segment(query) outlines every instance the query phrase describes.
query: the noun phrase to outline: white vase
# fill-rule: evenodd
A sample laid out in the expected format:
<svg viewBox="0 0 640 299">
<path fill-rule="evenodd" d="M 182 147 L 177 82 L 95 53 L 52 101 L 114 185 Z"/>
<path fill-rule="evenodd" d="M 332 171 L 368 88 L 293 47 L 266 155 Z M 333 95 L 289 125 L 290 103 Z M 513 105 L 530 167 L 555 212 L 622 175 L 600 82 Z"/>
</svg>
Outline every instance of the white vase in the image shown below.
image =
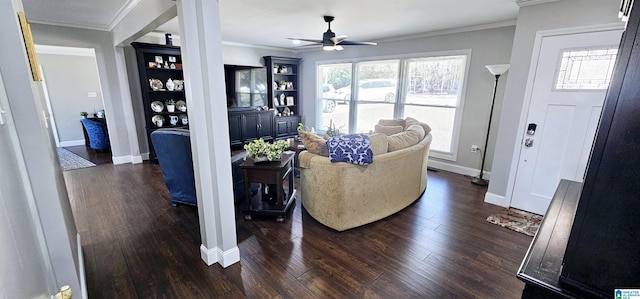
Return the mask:
<svg viewBox="0 0 640 299">
<path fill-rule="evenodd" d="M 175 105 L 167 105 L 166 108 L 167 106 L 167 111 L 170 112 L 174 112 L 175 110 Z"/>
<path fill-rule="evenodd" d="M 175 86 L 175 85 L 171 78 L 170 77 L 167 81 L 165 86 L 166 86 L 169 91 L 173 91 Z"/>
</svg>

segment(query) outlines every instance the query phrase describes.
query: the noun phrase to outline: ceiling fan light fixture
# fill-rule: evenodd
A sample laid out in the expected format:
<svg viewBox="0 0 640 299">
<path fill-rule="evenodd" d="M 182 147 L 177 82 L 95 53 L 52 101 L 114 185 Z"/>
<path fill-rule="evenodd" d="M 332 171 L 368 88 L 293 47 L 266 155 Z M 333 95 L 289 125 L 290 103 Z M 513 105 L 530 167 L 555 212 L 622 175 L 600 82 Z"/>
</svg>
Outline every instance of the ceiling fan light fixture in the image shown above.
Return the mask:
<svg viewBox="0 0 640 299">
<path fill-rule="evenodd" d="M 313 43 L 312 45 L 303 46 L 303 47 L 312 46 L 321 46 L 324 51 L 339 51 L 344 50 L 343 46 L 370 45 L 377 45 L 373 42 L 367 42 L 351 41 L 347 40 L 348 36 L 346 35 L 341 35 L 337 36 L 331 29 L 331 23 L 335 18 L 332 16 L 324 16 L 324 19 L 328 26 L 327 31 L 323 33 L 321 40 L 308 39 L 300 38 L 288 38 L 294 42 L 301 41 Z"/>
<path fill-rule="evenodd" d="M 302 42 L 298 39 L 292 39 L 292 43 L 298 45 L 296 44 L 300 44 Z"/>
</svg>

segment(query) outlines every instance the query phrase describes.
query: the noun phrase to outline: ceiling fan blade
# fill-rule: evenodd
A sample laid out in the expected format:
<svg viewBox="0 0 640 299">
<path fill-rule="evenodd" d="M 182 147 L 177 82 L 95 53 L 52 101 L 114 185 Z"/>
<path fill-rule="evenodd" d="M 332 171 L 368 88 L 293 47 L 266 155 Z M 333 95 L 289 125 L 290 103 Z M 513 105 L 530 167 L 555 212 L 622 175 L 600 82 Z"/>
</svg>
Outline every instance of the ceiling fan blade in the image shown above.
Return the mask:
<svg viewBox="0 0 640 299">
<path fill-rule="evenodd" d="M 297 38 L 287 38 L 290 40 L 295 40 L 309 42 L 320 44 L 321 44 L 324 42 L 321 40 L 305 39 Z"/>
<path fill-rule="evenodd" d="M 340 45 L 377 45 L 377 43 L 373 42 L 367 42 L 351 41 L 345 40 L 341 42 L 340 41 Z"/>
<path fill-rule="evenodd" d="M 303 45 L 295 47 L 296 48 L 300 49 L 301 48 L 312 48 L 321 47 L 324 45 L 315 43 L 313 44 L 311 44 Z"/>
<path fill-rule="evenodd" d="M 341 36 L 336 36 L 330 39 L 335 43 L 333 44 L 338 44 L 342 42 L 343 41 L 349 37 L 346 35 L 339 35 Z"/>
</svg>

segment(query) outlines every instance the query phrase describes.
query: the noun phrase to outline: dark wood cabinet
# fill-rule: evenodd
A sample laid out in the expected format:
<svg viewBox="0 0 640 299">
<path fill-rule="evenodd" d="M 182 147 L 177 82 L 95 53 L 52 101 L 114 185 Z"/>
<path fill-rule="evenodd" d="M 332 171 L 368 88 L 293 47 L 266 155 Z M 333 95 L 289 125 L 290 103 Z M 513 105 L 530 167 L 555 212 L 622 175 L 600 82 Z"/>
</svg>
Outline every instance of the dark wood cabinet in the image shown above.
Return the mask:
<svg viewBox="0 0 640 299">
<path fill-rule="evenodd" d="M 299 77 L 299 67 L 301 59 L 288 57 L 264 56 L 264 60 L 267 71 L 267 82 L 271 82 L 267 88 L 267 95 L 271 103 L 270 107 L 277 110 L 277 114 L 275 117 L 275 130 L 277 139 L 293 137 L 297 135 L 297 125 L 301 120 L 299 113 L 300 94 Z M 289 124 L 291 122 L 296 122 L 292 128 Z"/>
<path fill-rule="evenodd" d="M 298 124 L 300 121 L 300 116 L 287 116 L 283 117 L 277 117 L 275 120 L 275 139 L 287 138 L 298 134 L 297 130 Z"/>
<path fill-rule="evenodd" d="M 230 142 L 231 146 L 243 145 L 242 128 L 243 128 L 242 121 L 242 114 L 238 113 L 231 113 L 231 111 L 228 115 L 229 123 L 230 138 Z"/>
<path fill-rule="evenodd" d="M 248 142 L 261 138 L 266 141 L 274 139 L 274 115 L 273 111 L 261 110 L 241 110 L 239 111 L 229 111 L 228 114 L 231 145 L 234 146 L 242 145 Z"/>
<path fill-rule="evenodd" d="M 188 127 L 188 118 L 186 110 L 187 105 L 184 90 L 182 65 L 180 48 L 175 46 L 141 43 L 135 42 L 131 44 L 136 49 L 137 62 L 143 106 L 149 151 L 149 160 L 158 161 L 149 135 L 159 128 L 175 127 Z M 170 110 L 167 103 L 171 100 L 177 104 Z"/>
<path fill-rule="evenodd" d="M 604 104 L 582 191 L 577 208 L 563 261 L 563 266 L 560 281 L 564 287 L 569 288 L 584 296 L 595 296 L 612 299 L 615 289 L 640 287 L 640 199 L 640 181 L 638 175 L 640 171 L 640 122 L 637 117 L 640 113 L 640 49 L 640 33 L 638 29 L 640 22 L 640 10 L 631 11 L 630 18 L 619 49 L 613 77 Z"/>
</svg>

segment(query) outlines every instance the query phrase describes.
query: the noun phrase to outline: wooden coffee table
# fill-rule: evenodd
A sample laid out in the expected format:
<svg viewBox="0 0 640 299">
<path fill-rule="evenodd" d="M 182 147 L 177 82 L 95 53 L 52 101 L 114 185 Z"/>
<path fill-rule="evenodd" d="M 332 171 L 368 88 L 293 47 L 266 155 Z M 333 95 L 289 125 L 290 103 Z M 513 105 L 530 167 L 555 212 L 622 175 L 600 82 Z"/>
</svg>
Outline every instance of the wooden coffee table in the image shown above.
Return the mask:
<svg viewBox="0 0 640 299">
<path fill-rule="evenodd" d="M 243 211 L 246 220 L 252 220 L 254 216 L 275 216 L 277 222 L 284 222 L 287 214 L 292 207 L 295 200 L 295 192 L 293 178 L 293 164 L 295 153 L 283 153 L 281 157 L 280 161 L 271 161 L 255 163 L 252 159 L 248 159 L 240 165 L 244 175 L 245 190 L 250 190 L 251 183 L 261 183 L 260 191 L 254 195 L 250 192 L 245 192 L 245 207 Z M 288 187 L 285 191 L 284 184 L 286 180 L 288 183 Z"/>
</svg>

